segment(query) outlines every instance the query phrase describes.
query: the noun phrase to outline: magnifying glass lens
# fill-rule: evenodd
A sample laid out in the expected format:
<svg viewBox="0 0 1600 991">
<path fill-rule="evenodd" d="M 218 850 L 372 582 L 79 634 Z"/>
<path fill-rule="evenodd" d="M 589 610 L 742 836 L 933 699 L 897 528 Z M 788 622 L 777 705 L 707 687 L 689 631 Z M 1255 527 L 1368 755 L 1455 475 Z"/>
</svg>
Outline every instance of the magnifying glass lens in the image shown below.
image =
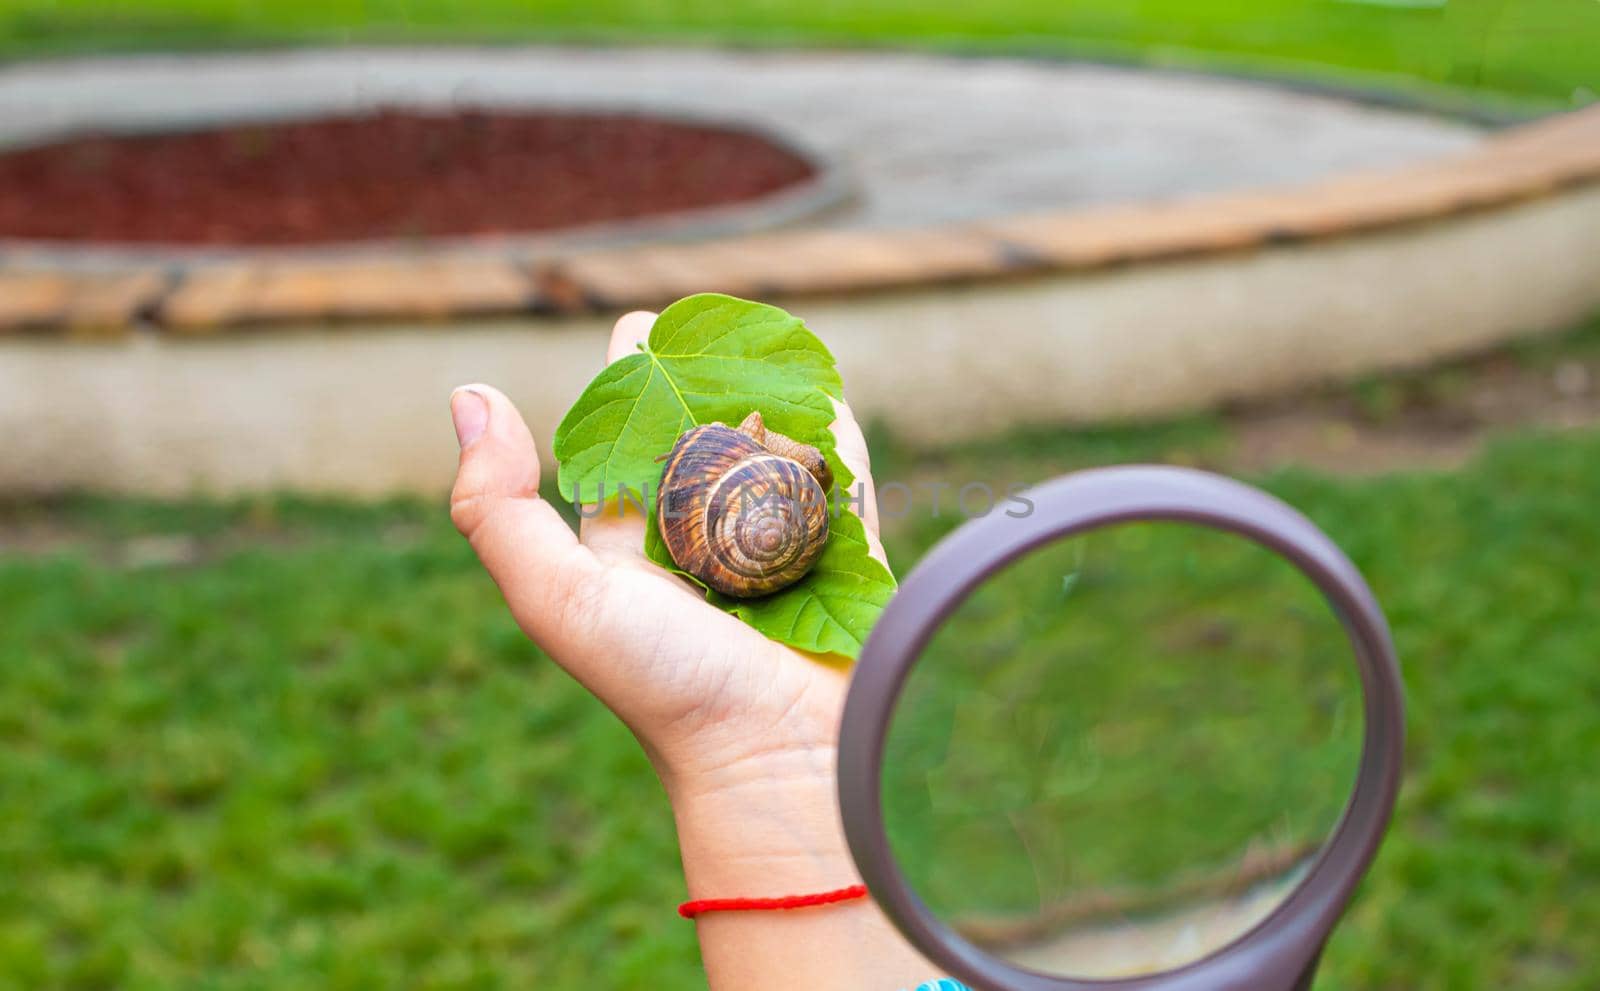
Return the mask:
<svg viewBox="0 0 1600 991">
<path fill-rule="evenodd" d="M 1362 741 L 1362 694 L 1348 636 L 1317 588 L 1294 566 L 1260 544 L 1230 533 L 1185 523 L 1136 521 L 1066 537 L 1020 557 L 974 590 L 936 632 L 910 673 L 889 725 L 882 775 L 883 814 L 893 854 L 917 896 L 941 922 L 983 950 L 1025 969 L 1081 980 L 1146 975 L 1187 965 L 1229 945 L 1266 918 L 1296 887 L 1335 828 L 1354 784 Z"/>
</svg>

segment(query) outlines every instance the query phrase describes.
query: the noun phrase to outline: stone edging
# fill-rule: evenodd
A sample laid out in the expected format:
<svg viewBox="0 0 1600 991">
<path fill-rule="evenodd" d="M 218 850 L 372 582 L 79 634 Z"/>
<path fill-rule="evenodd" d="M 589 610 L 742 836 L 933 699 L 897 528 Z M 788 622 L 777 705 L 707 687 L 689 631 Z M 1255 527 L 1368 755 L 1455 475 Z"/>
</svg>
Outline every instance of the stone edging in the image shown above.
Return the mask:
<svg viewBox="0 0 1600 991">
<path fill-rule="evenodd" d="M 1256 249 L 1283 243 L 1337 237 L 1449 217 L 1531 199 L 1600 178 L 1600 111 L 1600 105 L 1499 132 L 1470 153 L 1399 169 L 1351 175 L 1290 189 L 1017 216 L 915 230 L 800 230 L 731 236 L 703 242 L 592 249 L 558 257 L 530 257 L 511 248 L 473 253 L 416 251 L 383 256 L 253 256 L 213 264 L 169 265 L 155 262 L 98 269 L 42 263 L 25 255 L 0 256 L 0 329 L 114 333 L 140 324 L 187 335 L 246 325 L 364 319 L 422 320 L 524 313 L 577 313 L 657 306 L 696 291 L 715 290 L 759 298 L 845 293 L 1100 269 L 1112 266 Z"/>
</svg>

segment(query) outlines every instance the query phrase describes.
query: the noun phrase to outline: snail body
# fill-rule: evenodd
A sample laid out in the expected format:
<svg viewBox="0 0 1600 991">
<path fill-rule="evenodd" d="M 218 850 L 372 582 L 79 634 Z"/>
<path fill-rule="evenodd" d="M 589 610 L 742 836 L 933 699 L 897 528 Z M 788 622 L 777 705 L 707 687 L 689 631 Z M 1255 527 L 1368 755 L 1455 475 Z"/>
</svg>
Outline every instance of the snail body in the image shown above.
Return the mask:
<svg viewBox="0 0 1600 991">
<path fill-rule="evenodd" d="M 752 412 L 736 429 L 717 422 L 683 432 L 666 457 L 657 500 L 658 529 L 677 567 L 719 592 L 739 598 L 757 597 L 777 591 L 803 578 L 820 555 L 829 535 L 827 493 L 833 478 L 819 450 L 764 428 L 759 412 Z"/>
</svg>

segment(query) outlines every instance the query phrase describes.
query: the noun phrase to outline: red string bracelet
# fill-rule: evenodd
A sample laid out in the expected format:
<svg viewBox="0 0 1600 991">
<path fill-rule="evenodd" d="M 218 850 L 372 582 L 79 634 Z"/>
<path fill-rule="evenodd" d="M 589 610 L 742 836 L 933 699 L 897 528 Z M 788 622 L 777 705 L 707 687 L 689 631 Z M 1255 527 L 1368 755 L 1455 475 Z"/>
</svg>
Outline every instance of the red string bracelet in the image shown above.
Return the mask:
<svg viewBox="0 0 1600 991">
<path fill-rule="evenodd" d="M 704 899 L 687 901 L 678 906 L 678 915 L 690 920 L 706 912 L 788 910 L 825 905 L 863 898 L 868 894 L 864 883 L 851 886 L 821 893 L 763 898 L 738 898 Z"/>
</svg>

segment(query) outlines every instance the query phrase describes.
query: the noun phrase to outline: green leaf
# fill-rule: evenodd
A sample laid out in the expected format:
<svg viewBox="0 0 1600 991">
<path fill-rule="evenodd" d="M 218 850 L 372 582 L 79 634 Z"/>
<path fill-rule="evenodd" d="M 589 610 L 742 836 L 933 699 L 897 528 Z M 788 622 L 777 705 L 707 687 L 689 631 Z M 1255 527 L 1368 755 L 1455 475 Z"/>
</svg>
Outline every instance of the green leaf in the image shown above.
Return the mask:
<svg viewBox="0 0 1600 991">
<path fill-rule="evenodd" d="M 896 587 L 890 571 L 868 554 L 864 528 L 858 516 L 841 508 L 855 480 L 837 456 L 830 426 L 835 417 L 833 399 L 842 398 L 842 384 L 828 349 L 797 319 L 778 308 L 718 294 L 701 294 L 678 301 L 662 311 L 639 353 L 612 363 L 591 382 L 557 428 L 554 446 L 561 494 L 574 502 L 595 503 L 613 499 L 624 488 L 643 494 L 650 514 L 644 548 L 648 558 L 676 571 L 657 532 L 653 506 L 662 469 L 658 460 L 685 429 L 715 421 L 734 425 L 756 409 L 770 428 L 819 448 L 834 472 L 836 510 L 827 547 L 811 572 L 796 585 L 757 600 L 736 600 L 707 591 L 708 601 L 736 615 L 772 639 L 805 650 L 857 656 L 871 626 Z"/>
<path fill-rule="evenodd" d="M 842 397 L 842 385 L 829 352 L 801 321 L 777 308 L 717 294 L 701 294 L 678 301 L 661 312 L 640 352 L 611 363 L 591 382 L 556 430 L 554 452 L 559 464 L 558 485 L 565 498 L 594 504 L 625 486 L 640 492 L 654 488 L 662 469 L 657 460 L 686 428 L 715 421 L 735 425 L 753 409 L 759 409 L 769 427 L 827 452 L 833 442 L 828 427 L 834 417 L 831 399 Z"/>
</svg>

